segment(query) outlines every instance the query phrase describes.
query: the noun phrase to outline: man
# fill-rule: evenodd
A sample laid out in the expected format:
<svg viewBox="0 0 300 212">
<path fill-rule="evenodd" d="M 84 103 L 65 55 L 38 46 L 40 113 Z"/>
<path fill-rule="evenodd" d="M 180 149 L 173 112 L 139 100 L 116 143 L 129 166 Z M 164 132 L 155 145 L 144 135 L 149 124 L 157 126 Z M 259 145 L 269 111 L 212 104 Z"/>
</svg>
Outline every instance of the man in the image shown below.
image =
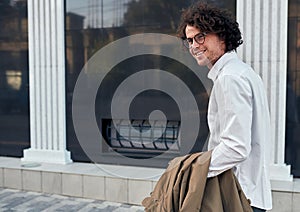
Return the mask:
<svg viewBox="0 0 300 212">
<path fill-rule="evenodd" d="M 209 101 L 208 112 L 208 123 L 210 131 L 210 136 L 208 146 L 209 151 L 213 149 L 211 163 L 209 169 L 208 177 L 214 177 L 227 170 L 232 168 L 241 185 L 243 190 L 247 197 L 251 201 L 251 205 L 254 211 L 264 211 L 272 208 L 272 201 L 270 183 L 268 175 L 270 135 L 270 122 L 267 98 L 264 90 L 264 86 L 260 77 L 255 73 L 251 67 L 241 61 L 236 54 L 236 48 L 242 44 L 241 35 L 238 24 L 234 19 L 229 12 L 201 3 L 197 3 L 183 12 L 178 30 L 178 34 L 187 48 L 200 66 L 206 66 L 210 69 L 208 75 L 214 84 Z"/>
</svg>

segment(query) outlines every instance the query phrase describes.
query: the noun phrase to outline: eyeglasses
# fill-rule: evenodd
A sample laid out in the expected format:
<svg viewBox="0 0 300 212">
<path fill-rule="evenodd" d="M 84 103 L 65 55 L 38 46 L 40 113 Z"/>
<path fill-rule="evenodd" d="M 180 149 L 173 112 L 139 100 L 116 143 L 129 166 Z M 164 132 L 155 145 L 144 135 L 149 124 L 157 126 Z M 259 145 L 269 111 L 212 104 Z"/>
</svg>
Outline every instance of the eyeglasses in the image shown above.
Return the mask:
<svg viewBox="0 0 300 212">
<path fill-rule="evenodd" d="M 205 38 L 207 34 L 208 33 L 200 33 L 196 34 L 193 38 L 187 38 L 184 40 L 183 41 L 184 46 L 188 48 L 191 48 L 193 44 L 193 40 L 194 40 L 199 44 L 203 44 L 205 42 Z"/>
</svg>

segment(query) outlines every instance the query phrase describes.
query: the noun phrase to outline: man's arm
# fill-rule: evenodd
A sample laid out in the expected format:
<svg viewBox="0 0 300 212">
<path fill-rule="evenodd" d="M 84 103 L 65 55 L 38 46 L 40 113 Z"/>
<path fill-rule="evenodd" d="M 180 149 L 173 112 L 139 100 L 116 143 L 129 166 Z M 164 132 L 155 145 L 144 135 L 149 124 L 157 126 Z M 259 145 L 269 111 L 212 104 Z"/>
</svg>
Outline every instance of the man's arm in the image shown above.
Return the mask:
<svg viewBox="0 0 300 212">
<path fill-rule="evenodd" d="M 230 76 L 224 76 L 216 82 L 214 90 L 215 89 L 216 100 L 220 125 L 220 140 L 218 145 L 213 149 L 212 154 L 211 163 L 209 169 L 208 177 L 213 177 L 237 165 L 247 158 L 251 150 L 251 136 L 252 114 L 252 92 L 249 84 L 247 80 L 243 78 L 229 75 Z"/>
</svg>

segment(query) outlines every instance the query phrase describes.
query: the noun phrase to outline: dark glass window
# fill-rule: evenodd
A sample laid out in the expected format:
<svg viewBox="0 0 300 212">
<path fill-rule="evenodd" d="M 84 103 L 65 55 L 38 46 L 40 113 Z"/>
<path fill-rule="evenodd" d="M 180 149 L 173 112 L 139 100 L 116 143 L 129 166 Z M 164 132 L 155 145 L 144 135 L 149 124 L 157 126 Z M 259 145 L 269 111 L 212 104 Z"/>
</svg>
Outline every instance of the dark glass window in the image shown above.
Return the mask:
<svg viewBox="0 0 300 212">
<path fill-rule="evenodd" d="M 129 157 L 138 158 L 142 159 L 152 157 L 163 153 L 168 150 L 172 154 L 176 155 L 179 153 L 180 145 L 178 138 L 180 125 L 180 122 L 176 121 L 168 121 L 165 128 L 162 127 L 159 122 L 155 123 L 153 127 L 149 124 L 148 120 L 132 120 L 131 124 L 123 123 L 123 120 L 116 120 L 117 125 L 114 125 L 110 119 L 107 124 L 103 119 L 105 132 L 104 136 L 110 148 L 105 151 L 115 151 L 120 153 Z M 155 135 L 161 136 L 157 139 L 155 139 Z M 133 129 L 139 129 L 136 131 Z M 122 135 L 119 133 L 121 131 Z M 123 135 L 127 137 L 121 136 Z"/>
<path fill-rule="evenodd" d="M 24 149 L 29 147 L 29 129 L 28 88 L 28 43 L 27 20 L 27 1 L 25 0 L 12 1 L 8 0 L 2 0 L 0 3 L 0 58 L 0 156 L 11 156 L 22 157 Z"/>
<path fill-rule="evenodd" d="M 299 157 L 300 149 L 300 85 L 300 0 L 289 0 L 288 21 L 288 61 L 287 84 L 287 89 L 286 112 L 286 163 L 291 164 L 292 168 L 292 174 L 297 177 L 300 177 L 300 155 Z"/>
<path fill-rule="evenodd" d="M 103 163 L 111 163 L 128 164 L 128 162 L 120 160 L 116 162 L 114 155 L 110 155 L 111 152 L 116 152 L 130 158 L 141 159 L 157 156 L 168 150 L 168 154 L 165 159 L 153 164 L 143 164 L 135 163 L 135 165 L 158 166 L 164 167 L 171 158 L 178 156 L 188 141 L 180 141 L 181 116 L 176 101 L 165 93 L 157 90 L 150 90 L 142 92 L 133 99 L 130 108 L 129 120 L 124 120 L 119 116 L 113 125 L 111 111 L 111 104 L 114 93 L 120 84 L 130 76 L 142 70 L 155 69 L 164 70 L 177 76 L 187 85 L 194 95 L 201 115 L 200 119 L 201 127 L 196 142 L 191 151 L 201 151 L 208 135 L 208 130 L 206 118 L 208 98 L 207 92 L 197 77 L 184 65 L 173 59 L 159 55 L 148 54 L 131 57 L 115 65 L 102 81 L 97 93 L 97 97 L 95 101 L 95 115 L 99 129 L 105 141 L 101 142 L 101 138 L 95 140 L 90 148 L 95 150 L 93 154 L 100 154 L 104 156 L 99 160 Z M 83 150 L 75 132 L 72 117 L 72 103 L 75 86 L 79 75 L 84 72 L 83 68 L 94 55 L 105 46 L 125 37 L 142 33 L 159 33 L 175 36 L 182 9 L 197 1 L 189 0 L 178 0 L 174 1 L 164 0 L 114 0 L 110 1 L 100 0 L 66 0 L 66 38 L 67 90 L 67 147 L 71 152 L 73 161 L 91 161 L 90 156 Z M 150 128 L 148 117 L 153 110 L 160 110 L 164 112 L 167 120 L 165 129 L 155 124 Z M 219 6 L 227 8 L 235 13 L 236 0 L 211 0 L 210 2 Z M 156 84 L 168 83 L 154 77 Z M 126 49 L 117 49 L 114 54 L 126 51 Z M 101 146 L 97 153 L 97 143 Z M 89 133 L 86 129 L 86 136 L 88 139 Z M 84 101 L 79 104 L 85 105 Z M 160 135 L 157 139 L 156 134 Z"/>
</svg>

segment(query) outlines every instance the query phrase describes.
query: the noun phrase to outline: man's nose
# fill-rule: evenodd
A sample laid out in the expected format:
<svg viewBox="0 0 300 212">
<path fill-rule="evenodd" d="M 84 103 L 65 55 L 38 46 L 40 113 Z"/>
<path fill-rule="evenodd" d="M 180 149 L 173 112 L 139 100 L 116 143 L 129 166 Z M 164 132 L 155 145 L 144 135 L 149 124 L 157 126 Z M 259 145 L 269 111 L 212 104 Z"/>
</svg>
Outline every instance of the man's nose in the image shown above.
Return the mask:
<svg viewBox="0 0 300 212">
<path fill-rule="evenodd" d="M 191 48 L 194 48 L 199 47 L 200 43 L 199 45 L 195 40 L 194 38 L 193 40 L 193 44 L 192 42 Z"/>
</svg>

